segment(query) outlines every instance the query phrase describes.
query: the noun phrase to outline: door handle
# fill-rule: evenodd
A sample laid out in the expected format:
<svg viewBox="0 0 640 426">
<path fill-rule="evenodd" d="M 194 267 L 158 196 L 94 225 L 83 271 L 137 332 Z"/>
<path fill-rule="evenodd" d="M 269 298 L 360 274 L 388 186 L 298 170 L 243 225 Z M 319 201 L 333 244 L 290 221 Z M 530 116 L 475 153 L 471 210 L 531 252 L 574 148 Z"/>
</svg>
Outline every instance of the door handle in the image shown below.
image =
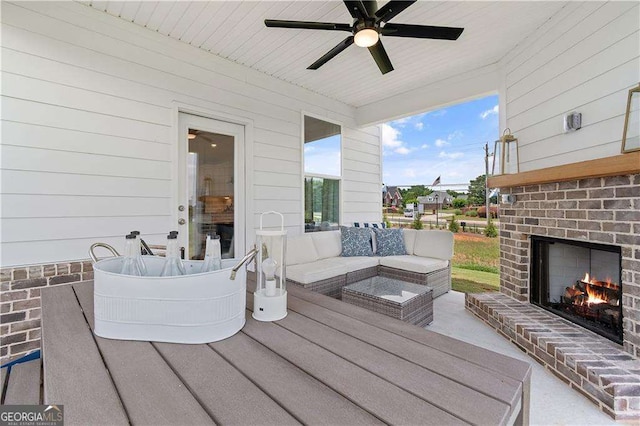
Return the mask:
<svg viewBox="0 0 640 426">
<path fill-rule="evenodd" d="M 183 218 L 181 218 L 178 220 L 178 224 L 180 225 L 184 225 L 186 222 L 187 221 Z"/>
</svg>

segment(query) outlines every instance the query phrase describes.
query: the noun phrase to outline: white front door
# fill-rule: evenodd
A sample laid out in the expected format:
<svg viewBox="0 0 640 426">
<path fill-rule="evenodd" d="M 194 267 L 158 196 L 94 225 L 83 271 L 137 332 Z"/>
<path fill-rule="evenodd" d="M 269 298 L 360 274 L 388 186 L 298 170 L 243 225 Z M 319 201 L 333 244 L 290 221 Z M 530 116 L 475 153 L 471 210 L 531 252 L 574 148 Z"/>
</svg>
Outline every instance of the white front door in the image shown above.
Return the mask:
<svg viewBox="0 0 640 426">
<path fill-rule="evenodd" d="M 184 113 L 179 114 L 178 228 L 181 245 L 185 248 L 185 259 L 203 259 L 207 233 L 214 233 L 220 236 L 223 258 L 231 258 L 243 256 L 245 247 L 245 152 L 245 128 L 241 125 Z"/>
</svg>

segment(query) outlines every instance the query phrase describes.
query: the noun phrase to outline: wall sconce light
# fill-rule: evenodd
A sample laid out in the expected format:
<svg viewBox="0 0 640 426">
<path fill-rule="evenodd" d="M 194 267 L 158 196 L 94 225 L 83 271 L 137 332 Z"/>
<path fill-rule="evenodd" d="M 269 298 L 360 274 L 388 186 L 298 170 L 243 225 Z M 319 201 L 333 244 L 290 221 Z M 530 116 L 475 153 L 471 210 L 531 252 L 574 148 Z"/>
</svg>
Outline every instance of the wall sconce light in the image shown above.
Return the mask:
<svg viewBox="0 0 640 426">
<path fill-rule="evenodd" d="M 503 204 L 514 204 L 516 201 L 516 196 L 512 194 L 502 194 L 501 198 Z"/>
<path fill-rule="evenodd" d="M 519 158 L 518 139 L 511 134 L 508 127 L 503 133 L 502 137 L 495 141 L 492 174 L 497 175 L 519 173 Z M 496 168 L 496 159 L 498 160 Z"/>
</svg>

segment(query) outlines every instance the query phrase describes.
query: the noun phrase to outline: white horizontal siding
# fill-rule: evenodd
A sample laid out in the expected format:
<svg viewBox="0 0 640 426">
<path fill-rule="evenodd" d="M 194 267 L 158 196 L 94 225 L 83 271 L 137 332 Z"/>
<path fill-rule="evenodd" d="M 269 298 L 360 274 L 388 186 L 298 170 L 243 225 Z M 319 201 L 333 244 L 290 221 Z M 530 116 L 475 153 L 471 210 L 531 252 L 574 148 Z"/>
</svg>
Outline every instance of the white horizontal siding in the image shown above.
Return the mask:
<svg viewBox="0 0 640 426">
<path fill-rule="evenodd" d="M 505 72 L 505 112 L 507 125 L 518 138 L 520 149 L 520 170 L 524 171 L 618 155 L 620 150 L 628 90 L 638 84 L 640 76 L 640 6 L 637 2 L 587 2 L 567 4 L 562 11 L 540 27 L 537 32 L 508 55 L 504 62 Z M 582 113 L 582 129 L 566 135 L 563 130 L 563 115 L 573 111 Z"/>
<path fill-rule="evenodd" d="M 343 210 L 355 220 L 379 220 L 380 158 L 378 128 L 355 128 L 354 108 L 299 88 L 75 2 L 3 3 L 2 13 L 2 181 L 2 266 L 84 259 L 91 242 L 104 241 L 121 249 L 122 235 L 136 228 L 151 242 L 162 243 L 168 230 L 177 228 L 175 191 L 177 104 L 216 115 L 237 117 L 252 123 L 253 131 L 247 143 L 253 156 L 247 159 L 250 200 L 247 244 L 252 242 L 260 211 L 275 210 L 283 212 L 287 231 L 295 235 L 303 230 L 301 148 L 302 111 L 342 123 L 344 136 Z M 151 8 L 145 2 L 135 9 L 125 3 L 117 13 L 141 17 L 169 32 L 176 31 L 195 38 L 198 34 L 178 23 L 171 29 L 162 27 L 163 2 Z M 195 5 L 184 11 L 192 15 L 198 13 Z M 174 7 L 169 3 L 165 15 Z"/>
</svg>

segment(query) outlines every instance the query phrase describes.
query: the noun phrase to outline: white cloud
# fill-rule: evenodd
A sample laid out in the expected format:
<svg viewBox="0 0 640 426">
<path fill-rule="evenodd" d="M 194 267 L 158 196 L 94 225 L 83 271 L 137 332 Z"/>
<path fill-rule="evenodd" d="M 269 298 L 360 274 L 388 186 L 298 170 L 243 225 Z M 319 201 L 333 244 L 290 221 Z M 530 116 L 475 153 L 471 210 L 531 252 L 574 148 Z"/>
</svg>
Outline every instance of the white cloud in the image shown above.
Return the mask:
<svg viewBox="0 0 640 426">
<path fill-rule="evenodd" d="M 423 149 L 425 149 L 429 148 L 429 145 L 428 144 L 425 144 L 421 145 L 422 150 Z"/>
<path fill-rule="evenodd" d="M 418 175 L 417 174 L 415 170 L 411 168 L 406 168 L 408 169 L 404 169 L 402 173 L 402 176 L 408 178 L 414 178 Z"/>
<path fill-rule="evenodd" d="M 424 126 L 424 123 L 420 122 L 416 122 L 418 123 L 414 123 L 416 124 L 414 125 L 417 130 L 422 130 Z"/>
<path fill-rule="evenodd" d="M 425 115 L 429 115 L 432 117 L 440 117 L 446 115 L 447 111 L 446 109 L 439 109 L 441 110 L 430 111 L 424 114 Z"/>
<path fill-rule="evenodd" d="M 403 142 L 398 138 L 401 136 L 401 132 L 390 125 L 385 123 L 386 124 L 382 124 L 382 129 L 381 133 L 382 143 L 384 147 L 393 148 L 397 148 L 403 145 Z"/>
<path fill-rule="evenodd" d="M 317 149 L 315 148 L 317 147 L 312 146 L 308 144 L 305 144 L 304 148 L 304 152 L 307 153 L 311 152 Z"/>
<path fill-rule="evenodd" d="M 441 151 L 439 154 L 439 158 L 456 159 L 464 156 L 464 153 L 462 152 L 458 152 L 448 153 L 444 151 Z"/>
<path fill-rule="evenodd" d="M 488 110 L 484 111 L 480 114 L 480 116 L 483 120 L 487 118 L 492 115 L 495 115 L 499 113 L 499 105 L 495 105 L 494 107 Z"/>
<path fill-rule="evenodd" d="M 460 130 L 455 130 L 455 131 L 451 133 L 447 136 L 447 140 L 451 141 L 451 140 L 455 139 L 460 138 L 463 136 L 463 132 Z"/>
<path fill-rule="evenodd" d="M 404 127 L 406 124 L 412 117 L 406 117 L 404 118 L 398 119 L 391 122 L 392 125 L 396 125 L 400 127 Z"/>
<path fill-rule="evenodd" d="M 399 153 L 397 154 L 405 155 L 410 153 L 411 151 L 411 150 L 403 146 L 400 147 L 394 150 L 394 152 Z"/>
<path fill-rule="evenodd" d="M 437 139 L 434 144 L 438 147 L 442 147 L 450 144 L 446 141 L 442 139 Z"/>
</svg>

